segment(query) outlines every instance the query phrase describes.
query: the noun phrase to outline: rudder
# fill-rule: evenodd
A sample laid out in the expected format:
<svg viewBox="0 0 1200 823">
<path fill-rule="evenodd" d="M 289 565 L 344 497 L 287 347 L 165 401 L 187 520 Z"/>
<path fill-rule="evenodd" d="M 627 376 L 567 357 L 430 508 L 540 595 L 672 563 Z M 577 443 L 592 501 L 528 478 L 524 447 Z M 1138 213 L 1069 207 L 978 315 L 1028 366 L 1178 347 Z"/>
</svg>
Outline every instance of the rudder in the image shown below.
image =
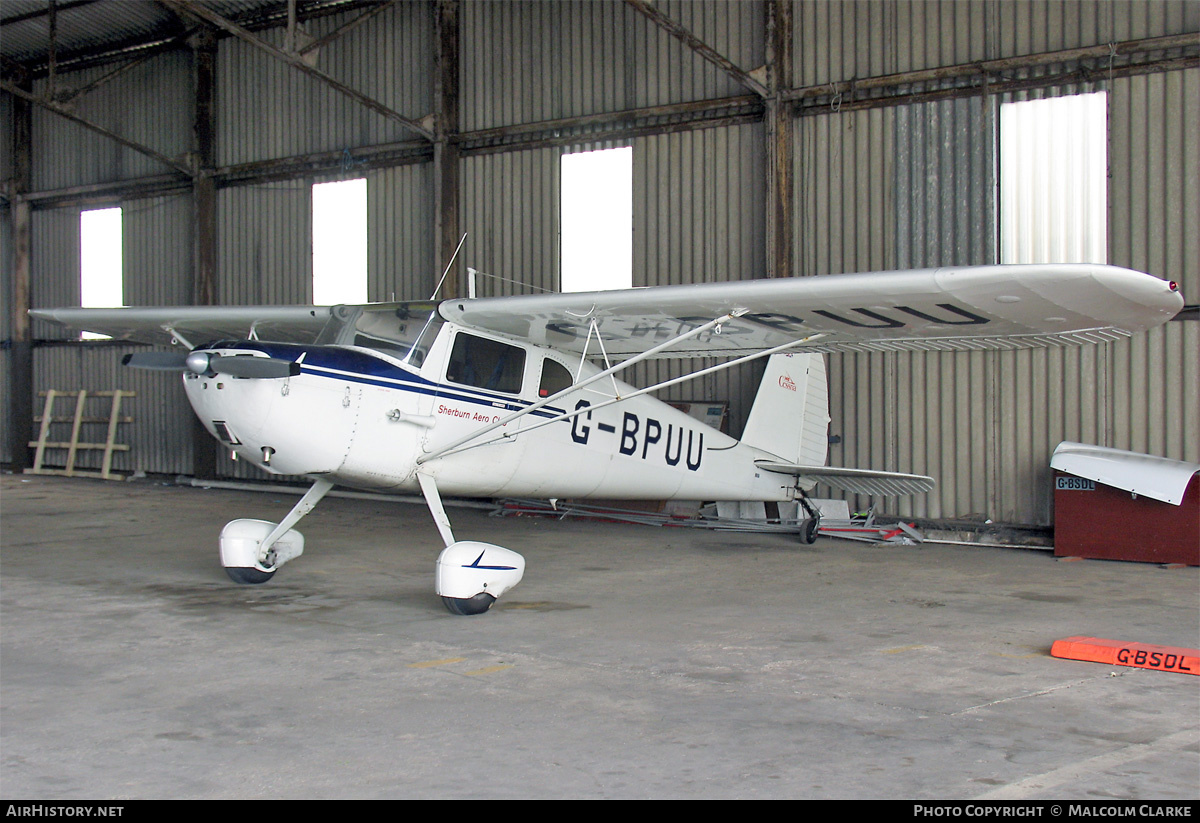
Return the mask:
<svg viewBox="0 0 1200 823">
<path fill-rule="evenodd" d="M 776 456 L 790 463 L 811 466 L 825 466 L 828 448 L 828 389 L 824 358 L 821 354 L 803 353 L 783 353 L 770 356 L 743 433 L 742 442 Z"/>
</svg>

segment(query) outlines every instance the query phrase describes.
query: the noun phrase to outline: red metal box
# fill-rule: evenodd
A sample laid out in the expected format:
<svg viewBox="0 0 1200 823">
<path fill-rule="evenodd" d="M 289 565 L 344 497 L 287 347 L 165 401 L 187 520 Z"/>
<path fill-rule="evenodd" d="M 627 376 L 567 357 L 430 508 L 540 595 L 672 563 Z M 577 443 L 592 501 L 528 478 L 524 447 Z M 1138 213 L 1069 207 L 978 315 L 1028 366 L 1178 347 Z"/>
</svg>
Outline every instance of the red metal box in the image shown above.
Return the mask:
<svg viewBox="0 0 1200 823">
<path fill-rule="evenodd" d="M 1089 558 L 1200 565 L 1200 475 L 1193 475 L 1187 486 L 1181 505 L 1175 505 L 1058 471 L 1055 475 L 1055 555 Z"/>
</svg>

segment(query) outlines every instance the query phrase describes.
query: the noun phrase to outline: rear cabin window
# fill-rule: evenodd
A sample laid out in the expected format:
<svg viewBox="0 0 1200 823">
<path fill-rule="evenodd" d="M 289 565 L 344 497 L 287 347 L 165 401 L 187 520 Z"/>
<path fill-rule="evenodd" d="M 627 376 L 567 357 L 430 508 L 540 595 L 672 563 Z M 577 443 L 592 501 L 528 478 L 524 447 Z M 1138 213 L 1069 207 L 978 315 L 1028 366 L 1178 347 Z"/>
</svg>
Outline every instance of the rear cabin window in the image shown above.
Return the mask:
<svg viewBox="0 0 1200 823">
<path fill-rule="evenodd" d="M 549 397 L 569 387 L 574 383 L 570 371 L 559 363 L 548 358 L 543 361 L 542 373 L 539 388 L 539 398 Z"/>
<path fill-rule="evenodd" d="M 452 382 L 496 392 L 517 394 L 521 391 L 525 362 L 525 352 L 522 348 L 460 332 L 456 336 L 447 370 L 447 379 Z"/>
</svg>

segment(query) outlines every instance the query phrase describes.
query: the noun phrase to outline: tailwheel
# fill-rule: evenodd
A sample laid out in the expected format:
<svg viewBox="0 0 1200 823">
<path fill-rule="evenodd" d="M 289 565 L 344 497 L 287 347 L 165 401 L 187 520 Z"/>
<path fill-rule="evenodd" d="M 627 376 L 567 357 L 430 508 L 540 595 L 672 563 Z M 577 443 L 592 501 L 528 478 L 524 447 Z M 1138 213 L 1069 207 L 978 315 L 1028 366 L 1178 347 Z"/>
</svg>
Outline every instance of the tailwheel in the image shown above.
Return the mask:
<svg viewBox="0 0 1200 823">
<path fill-rule="evenodd" d="M 818 508 L 812 504 L 807 494 L 801 489 L 797 489 L 797 499 L 800 506 L 809 517 L 800 525 L 800 541 L 805 544 L 813 544 L 817 538 L 820 525 L 821 514 Z"/>
<path fill-rule="evenodd" d="M 813 544 L 817 538 L 819 529 L 819 518 L 810 518 L 804 522 L 801 527 L 800 536 L 801 542 L 808 544 Z"/>
<path fill-rule="evenodd" d="M 468 616 L 482 614 L 490 609 L 496 598 L 484 591 L 470 598 L 457 598 L 442 596 L 442 602 L 453 615 Z"/>
</svg>

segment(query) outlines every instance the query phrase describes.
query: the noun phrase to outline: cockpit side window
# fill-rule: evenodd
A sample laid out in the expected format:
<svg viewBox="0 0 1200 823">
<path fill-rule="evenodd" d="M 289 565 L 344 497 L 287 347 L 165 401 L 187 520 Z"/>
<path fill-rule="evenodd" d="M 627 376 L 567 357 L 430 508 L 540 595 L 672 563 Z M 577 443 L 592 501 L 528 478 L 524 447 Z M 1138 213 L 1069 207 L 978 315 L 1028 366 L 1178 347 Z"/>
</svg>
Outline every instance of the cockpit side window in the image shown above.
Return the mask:
<svg viewBox="0 0 1200 823">
<path fill-rule="evenodd" d="M 538 394 L 539 398 L 549 397 L 573 385 L 573 379 L 569 370 L 561 364 L 549 358 L 545 358 L 543 362 L 542 371 Z"/>
<path fill-rule="evenodd" d="M 447 369 L 447 379 L 455 383 L 508 394 L 518 394 L 522 386 L 525 362 L 525 350 L 519 347 L 465 333 L 460 331 L 455 338 Z"/>
</svg>

